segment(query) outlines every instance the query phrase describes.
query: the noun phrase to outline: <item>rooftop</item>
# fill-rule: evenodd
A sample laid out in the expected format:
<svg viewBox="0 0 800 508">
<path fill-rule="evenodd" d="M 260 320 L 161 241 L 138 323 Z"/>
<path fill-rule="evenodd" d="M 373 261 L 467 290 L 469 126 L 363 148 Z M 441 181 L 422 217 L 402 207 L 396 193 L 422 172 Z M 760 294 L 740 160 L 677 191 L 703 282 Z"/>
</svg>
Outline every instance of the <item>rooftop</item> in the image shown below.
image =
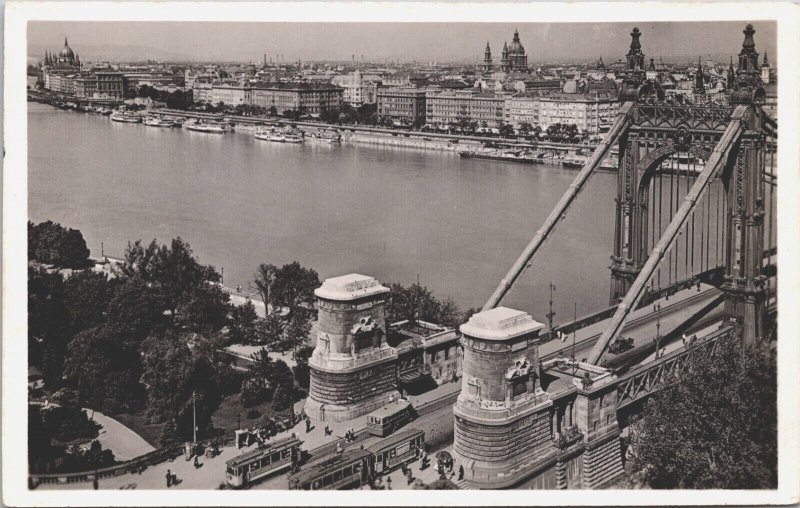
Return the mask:
<svg viewBox="0 0 800 508">
<path fill-rule="evenodd" d="M 473 315 L 468 322 L 460 327 L 462 333 L 469 336 L 489 340 L 504 340 L 530 333 L 537 332 L 545 326 L 536 321 L 526 312 L 503 307 L 496 308 Z"/>
<path fill-rule="evenodd" d="M 364 297 L 389 292 L 389 288 L 381 285 L 375 278 L 359 274 L 350 274 L 326 279 L 320 287 L 315 290 L 315 296 L 331 300 L 348 301 Z"/>
</svg>

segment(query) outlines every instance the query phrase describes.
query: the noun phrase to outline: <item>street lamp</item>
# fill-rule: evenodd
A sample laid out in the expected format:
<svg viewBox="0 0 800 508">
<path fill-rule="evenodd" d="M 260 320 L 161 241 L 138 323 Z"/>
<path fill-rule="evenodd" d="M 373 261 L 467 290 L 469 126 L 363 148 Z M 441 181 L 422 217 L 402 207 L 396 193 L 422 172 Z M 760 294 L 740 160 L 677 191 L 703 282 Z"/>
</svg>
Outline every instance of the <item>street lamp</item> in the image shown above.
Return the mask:
<svg viewBox="0 0 800 508">
<path fill-rule="evenodd" d="M 552 338 L 553 332 L 553 319 L 556 314 L 553 310 L 553 292 L 557 289 L 551 281 L 549 284 L 550 295 L 549 306 L 549 311 L 547 315 L 549 326 L 550 337 Z"/>
<path fill-rule="evenodd" d="M 660 318 L 661 306 L 659 302 L 654 305 L 654 310 L 657 314 L 657 320 L 656 324 L 657 330 L 655 341 L 656 341 L 656 347 L 655 358 L 657 359 L 659 358 L 660 344 Z"/>
</svg>

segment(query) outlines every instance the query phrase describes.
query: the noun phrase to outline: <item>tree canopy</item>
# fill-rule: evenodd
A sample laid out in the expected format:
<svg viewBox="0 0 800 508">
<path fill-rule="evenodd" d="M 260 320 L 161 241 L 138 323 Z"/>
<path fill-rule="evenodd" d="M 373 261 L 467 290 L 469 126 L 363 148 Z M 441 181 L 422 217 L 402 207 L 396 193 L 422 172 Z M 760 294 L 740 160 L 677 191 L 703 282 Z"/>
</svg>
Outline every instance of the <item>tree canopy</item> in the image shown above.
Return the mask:
<svg viewBox="0 0 800 508">
<path fill-rule="evenodd" d="M 461 322 L 461 317 L 455 302 L 449 297 L 443 300 L 437 299 L 428 288 L 415 283 L 407 287 L 397 283 L 390 284 L 391 292 L 391 297 L 386 308 L 387 320 L 391 323 L 403 320 L 419 320 L 452 327 L 458 326 Z"/>
<path fill-rule="evenodd" d="M 65 228 L 59 224 L 48 221 L 35 225 L 28 221 L 28 258 L 34 260 L 64 268 L 86 268 L 89 264 L 89 256 L 90 252 L 80 231 Z"/>
<path fill-rule="evenodd" d="M 713 356 L 695 355 L 685 368 L 679 382 L 662 389 L 647 402 L 641 418 L 632 425 L 631 442 L 634 455 L 634 467 L 640 471 L 645 482 L 652 488 L 680 488 L 749 489 L 777 487 L 777 409 L 776 358 L 774 350 L 761 345 L 743 345 L 739 339 L 722 339 Z"/>
</svg>

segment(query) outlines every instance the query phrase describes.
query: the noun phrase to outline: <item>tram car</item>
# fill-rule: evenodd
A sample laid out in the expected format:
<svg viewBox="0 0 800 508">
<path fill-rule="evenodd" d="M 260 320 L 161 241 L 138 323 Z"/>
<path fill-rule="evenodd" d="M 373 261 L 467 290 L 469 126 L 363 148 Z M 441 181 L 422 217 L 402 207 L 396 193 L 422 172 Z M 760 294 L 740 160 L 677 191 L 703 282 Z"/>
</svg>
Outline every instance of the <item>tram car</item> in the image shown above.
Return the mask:
<svg viewBox="0 0 800 508">
<path fill-rule="evenodd" d="M 392 402 L 368 414 L 367 419 L 367 430 L 370 434 L 381 437 L 387 436 L 413 419 L 413 409 L 410 402 L 400 398 L 398 401 Z"/>
<path fill-rule="evenodd" d="M 370 463 L 372 457 L 370 451 L 359 449 L 351 449 L 316 463 L 309 464 L 304 470 L 289 476 L 289 489 L 294 490 L 337 490 L 356 489 L 368 482 L 371 471 Z"/>
<path fill-rule="evenodd" d="M 417 461 L 424 448 L 425 436 L 422 430 L 409 429 L 388 438 L 384 439 L 366 449 L 371 453 L 371 462 L 373 470 L 376 475 L 385 474 L 390 472 L 406 464 Z"/>
<path fill-rule="evenodd" d="M 304 470 L 289 476 L 289 488 L 293 490 L 334 490 L 357 489 L 369 482 L 371 478 L 388 473 L 418 459 L 424 448 L 425 436 L 423 431 L 410 429 L 380 441 L 364 449 L 349 449 L 330 458 L 305 466 Z"/>
<path fill-rule="evenodd" d="M 261 446 L 255 450 L 244 453 L 226 462 L 226 482 L 229 487 L 240 488 L 249 486 L 255 482 L 277 472 L 292 468 L 300 462 L 302 453 L 301 448 L 302 442 L 293 435 Z"/>
</svg>

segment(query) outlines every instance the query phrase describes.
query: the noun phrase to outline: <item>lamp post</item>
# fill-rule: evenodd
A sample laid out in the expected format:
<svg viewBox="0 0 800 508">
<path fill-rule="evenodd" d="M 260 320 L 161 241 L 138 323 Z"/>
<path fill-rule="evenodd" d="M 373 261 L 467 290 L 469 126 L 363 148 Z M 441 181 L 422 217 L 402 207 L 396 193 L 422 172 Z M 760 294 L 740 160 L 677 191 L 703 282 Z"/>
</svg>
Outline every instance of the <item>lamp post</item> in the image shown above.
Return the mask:
<svg viewBox="0 0 800 508">
<path fill-rule="evenodd" d="M 193 444 L 196 448 L 197 443 L 197 439 L 196 410 L 196 397 L 195 392 L 194 390 L 192 395 L 193 413 Z"/>
<path fill-rule="evenodd" d="M 657 320 L 656 325 L 657 331 L 655 340 L 656 342 L 656 347 L 655 358 L 657 359 L 659 358 L 660 344 L 660 318 L 661 306 L 659 302 L 654 305 L 654 310 L 657 314 Z"/>
<path fill-rule="evenodd" d="M 550 297 L 549 304 L 549 311 L 547 314 L 550 336 L 552 339 L 553 331 L 553 319 L 556 314 L 553 310 L 553 292 L 557 289 L 551 281 L 549 284 Z"/>
</svg>

